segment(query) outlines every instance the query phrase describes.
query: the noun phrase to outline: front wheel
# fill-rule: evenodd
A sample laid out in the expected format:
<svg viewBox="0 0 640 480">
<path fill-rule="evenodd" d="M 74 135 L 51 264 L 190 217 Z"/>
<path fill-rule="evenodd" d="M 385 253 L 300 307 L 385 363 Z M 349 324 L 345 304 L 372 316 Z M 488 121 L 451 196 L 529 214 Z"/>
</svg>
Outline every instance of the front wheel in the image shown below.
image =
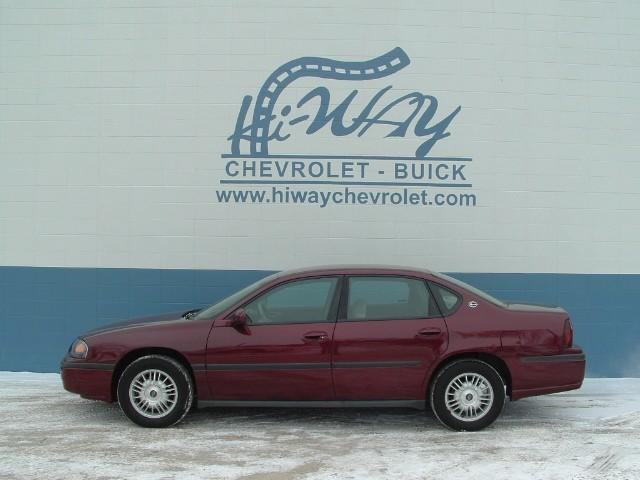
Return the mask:
<svg viewBox="0 0 640 480">
<path fill-rule="evenodd" d="M 490 365 L 480 360 L 465 359 L 453 362 L 442 369 L 433 382 L 430 397 L 431 408 L 438 419 L 442 424 L 454 430 L 463 431 L 474 431 L 483 429 L 495 421 L 500 414 L 504 406 L 506 398 L 504 381 L 498 372 Z"/>
<path fill-rule="evenodd" d="M 183 365 L 172 358 L 161 355 L 149 355 L 137 359 L 127 366 L 120 377 L 117 388 L 118 401 L 122 410 L 129 419 L 140 426 L 161 428 L 173 425 L 181 421 L 188 412 L 193 402 L 193 386 L 189 373 Z"/>
</svg>

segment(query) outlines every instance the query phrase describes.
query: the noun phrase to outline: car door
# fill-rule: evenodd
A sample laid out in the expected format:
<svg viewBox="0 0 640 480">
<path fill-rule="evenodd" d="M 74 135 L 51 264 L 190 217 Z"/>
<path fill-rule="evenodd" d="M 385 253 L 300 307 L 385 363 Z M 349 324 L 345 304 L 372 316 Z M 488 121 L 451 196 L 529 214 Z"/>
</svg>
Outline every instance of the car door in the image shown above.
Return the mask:
<svg viewBox="0 0 640 480">
<path fill-rule="evenodd" d="M 333 391 L 330 365 L 332 337 L 337 313 L 341 276 L 324 276 L 287 281 L 271 288 L 242 306 L 248 318 L 246 326 L 242 328 L 232 325 L 228 318 L 215 320 L 207 348 L 207 378 L 213 400 L 295 401 L 300 400 L 333 400 Z"/>
<path fill-rule="evenodd" d="M 386 275 L 348 276 L 345 286 L 347 292 L 343 299 L 333 341 L 332 367 L 336 400 L 404 400 L 425 398 L 424 381 L 428 369 L 445 351 L 448 338 L 446 325 L 425 281 L 419 278 Z"/>
</svg>

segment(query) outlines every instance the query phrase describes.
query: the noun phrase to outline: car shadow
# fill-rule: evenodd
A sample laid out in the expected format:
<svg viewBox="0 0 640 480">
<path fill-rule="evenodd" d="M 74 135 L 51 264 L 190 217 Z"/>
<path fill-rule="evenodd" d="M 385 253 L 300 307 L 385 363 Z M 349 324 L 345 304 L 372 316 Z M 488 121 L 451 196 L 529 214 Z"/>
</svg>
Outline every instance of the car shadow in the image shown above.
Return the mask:
<svg viewBox="0 0 640 480">
<path fill-rule="evenodd" d="M 186 419 L 188 423 L 205 421 L 203 422 L 223 423 L 227 425 L 234 424 L 239 426 L 250 425 L 256 426 L 270 424 L 288 427 L 310 426 L 331 428 L 340 426 L 344 428 L 346 426 L 359 427 L 374 426 L 385 429 L 402 428 L 421 428 L 438 423 L 430 411 L 400 408 L 286 408 L 264 407 L 208 407 L 192 411 Z"/>
<path fill-rule="evenodd" d="M 281 428 L 343 428 L 347 426 L 355 429 L 396 430 L 418 430 L 440 428 L 440 423 L 430 409 L 420 410 L 405 408 L 313 408 L 239 407 L 206 407 L 192 410 L 179 425 L 183 428 L 195 425 L 204 424 L 213 428 L 217 425 L 226 428 L 264 427 L 276 425 Z M 535 399 L 525 399 L 515 402 L 507 402 L 501 416 L 497 419 L 497 424 L 516 426 L 530 426 L 535 423 L 541 424 L 557 421 L 557 412 L 553 412 L 553 406 Z M 76 419 L 96 424 L 110 424 L 114 422 L 127 421 L 117 403 L 108 404 L 80 399 L 74 407 Z"/>
<path fill-rule="evenodd" d="M 420 410 L 405 408 L 284 408 L 262 407 L 207 407 L 195 410 L 186 418 L 190 421 L 204 421 L 234 423 L 241 425 L 245 423 L 273 423 L 294 425 L 301 424 L 322 426 L 341 425 L 363 426 L 372 425 L 386 428 L 422 428 L 441 425 L 430 409 Z M 510 401 L 506 403 L 503 412 L 496 422 L 514 425 L 530 426 L 535 423 L 557 422 L 561 415 L 562 408 L 538 398 L 528 398 L 514 402 Z"/>
</svg>

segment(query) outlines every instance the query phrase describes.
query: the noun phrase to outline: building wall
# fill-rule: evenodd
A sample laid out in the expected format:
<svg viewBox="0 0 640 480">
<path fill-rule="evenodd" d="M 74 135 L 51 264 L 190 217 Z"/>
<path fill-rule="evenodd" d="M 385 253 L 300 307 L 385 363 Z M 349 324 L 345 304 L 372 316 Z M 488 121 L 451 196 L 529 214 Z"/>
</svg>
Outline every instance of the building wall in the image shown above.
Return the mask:
<svg viewBox="0 0 640 480">
<path fill-rule="evenodd" d="M 444 1 L 264 2 L 196 1 L 173 2 L 2 0 L 0 4 L 0 369 L 53 371 L 73 337 L 90 327 L 124 317 L 207 304 L 270 271 L 315 264 L 382 263 L 413 265 L 453 273 L 502 298 L 561 304 L 571 312 L 578 340 L 588 351 L 590 375 L 638 376 L 640 330 L 635 304 L 640 288 L 640 145 L 637 134 L 640 103 L 640 3 L 628 1 Z"/>
</svg>

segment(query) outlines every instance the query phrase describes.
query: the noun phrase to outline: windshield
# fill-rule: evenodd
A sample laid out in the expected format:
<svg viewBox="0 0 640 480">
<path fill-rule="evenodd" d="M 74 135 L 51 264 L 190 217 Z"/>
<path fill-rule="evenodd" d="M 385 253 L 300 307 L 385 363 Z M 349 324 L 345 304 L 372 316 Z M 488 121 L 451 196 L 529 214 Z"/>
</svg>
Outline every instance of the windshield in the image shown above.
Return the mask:
<svg viewBox="0 0 640 480">
<path fill-rule="evenodd" d="M 271 281 L 277 274 L 274 274 L 266 277 L 234 293 L 211 306 L 199 312 L 194 318 L 197 319 L 208 319 L 213 318 L 220 314 L 247 296 L 254 291 Z"/>
<path fill-rule="evenodd" d="M 506 308 L 507 304 L 496 298 L 462 281 L 444 274 L 434 272 L 433 275 L 436 277 L 441 278 L 449 282 L 467 290 L 481 298 L 490 302 L 498 306 Z"/>
</svg>

